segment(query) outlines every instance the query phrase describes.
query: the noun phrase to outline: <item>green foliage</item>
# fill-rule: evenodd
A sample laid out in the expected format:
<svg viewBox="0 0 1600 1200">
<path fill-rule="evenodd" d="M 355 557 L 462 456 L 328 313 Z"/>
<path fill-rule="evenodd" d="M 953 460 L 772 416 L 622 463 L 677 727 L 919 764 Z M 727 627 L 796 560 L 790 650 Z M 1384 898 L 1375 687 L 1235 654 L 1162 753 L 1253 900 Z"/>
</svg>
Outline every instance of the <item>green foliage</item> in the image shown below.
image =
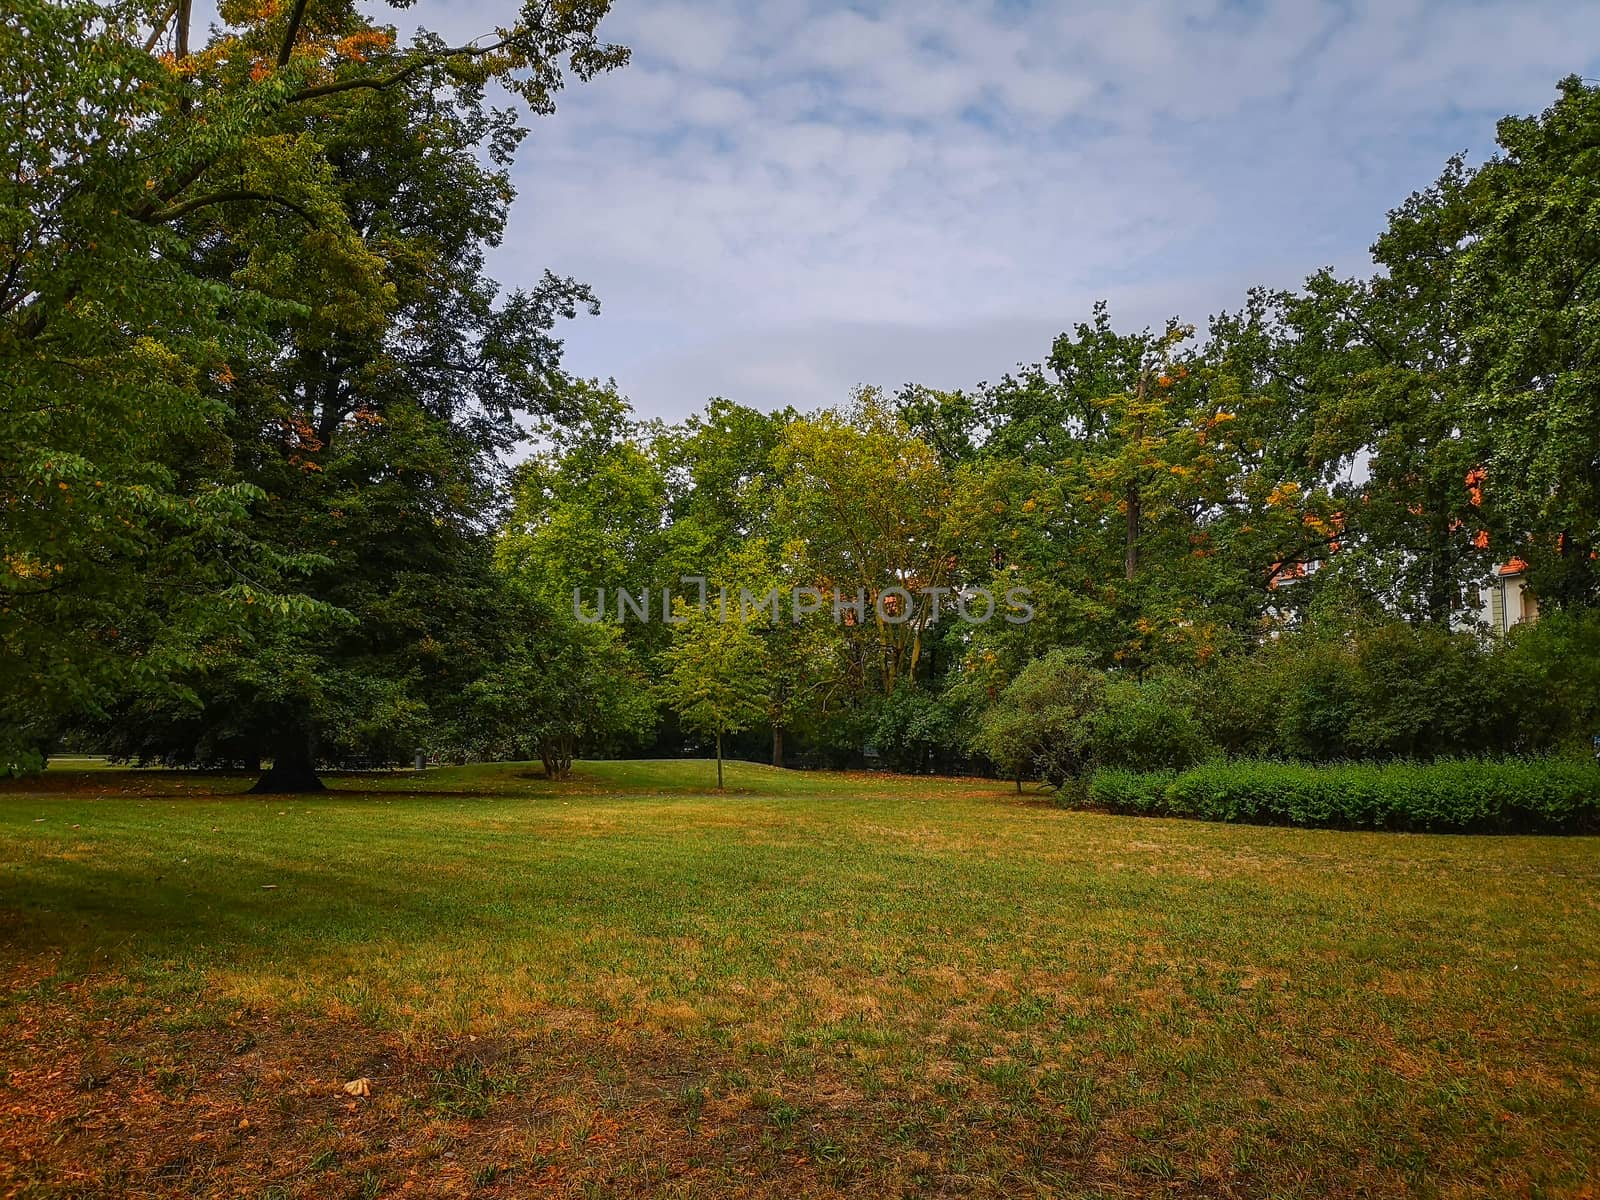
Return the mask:
<svg viewBox="0 0 1600 1200">
<path fill-rule="evenodd" d="M 1502 695 L 1501 708 L 1506 726 L 1516 730 L 1519 740 L 1528 748 L 1563 752 L 1570 757 L 1589 757 L 1593 752 L 1590 737 L 1600 733 L 1600 609 L 1570 610 L 1548 613 L 1535 622 L 1515 628 L 1495 657 L 1497 672 L 1494 680 Z"/>
<path fill-rule="evenodd" d="M 1130 669 L 1203 663 L 1255 637 L 1279 599 L 1272 588 L 1279 572 L 1324 559 L 1336 522 L 1326 469 L 1283 436 L 1303 421 L 1293 389 L 1266 387 L 1259 328 L 1219 329 L 1206 349 L 1189 346 L 1191 329 L 1173 322 L 1163 331 L 1118 332 L 1104 304 L 1097 304 L 1091 321 L 1056 339 L 1047 364 L 1026 369 L 985 391 L 970 438 L 981 439 L 964 476 L 971 538 L 990 550 L 997 578 L 1033 589 L 1039 617 L 1027 628 L 983 630 L 980 641 L 1015 663 L 1059 645 L 1079 646 L 1104 666 Z M 919 420 L 948 419 L 959 407 L 930 412 L 926 395 L 910 394 L 907 411 Z"/>
<path fill-rule="evenodd" d="M 306 561 L 261 550 L 244 525 L 260 490 L 223 475 L 226 364 L 263 348 L 262 318 L 275 307 L 254 288 L 213 285 L 189 269 L 190 242 L 152 207 L 151 184 L 174 165 L 176 78 L 141 48 L 132 11 L 115 5 L 23 1 L 0 27 L 0 90 L 8 99 L 0 168 L 10 183 L 0 201 L 0 493 L 0 657 L 7 674 L 0 696 L 0 773 L 35 761 L 65 718 L 100 710 L 108 694 L 130 685 L 172 687 L 172 677 L 192 662 L 197 630 L 220 634 L 266 611 L 294 620 L 308 611 L 284 584 Z M 225 125 L 213 131 L 215 141 L 237 136 Z"/>
<path fill-rule="evenodd" d="M 1092 721 L 1092 756 L 1097 765 L 1143 771 L 1192 766 L 1214 751 L 1194 711 L 1193 703 L 1180 676 L 1166 675 L 1142 681 L 1116 679 L 1107 686 Z"/>
<path fill-rule="evenodd" d="M 565 779 L 577 754 L 613 752 L 652 728 L 655 715 L 648 682 L 613 623 L 580 623 L 570 608 L 514 589 L 504 614 L 509 623 L 503 655 L 466 689 L 472 730 L 466 742 L 486 758 L 521 759 L 531 752 L 542 760 L 547 779 Z"/>
<path fill-rule="evenodd" d="M 1273 661 L 1284 672 L 1282 706 L 1273 742 L 1288 756 L 1322 762 L 1353 756 L 1352 726 L 1358 718 L 1362 687 L 1358 664 L 1346 645 L 1304 637 L 1282 651 Z"/>
<path fill-rule="evenodd" d="M 1237 758 L 1279 758 L 1317 763 L 1527 756 L 1550 753 L 1584 759 L 1591 754 L 1589 739 L 1600 727 L 1600 613 L 1559 612 L 1499 640 L 1355 612 L 1282 635 L 1252 653 L 1231 655 L 1206 668 L 1152 674 L 1141 681 L 1123 672 L 1104 672 L 1084 730 L 1070 736 L 1082 760 L 1098 767 L 1148 771 L 1187 768 L 1215 755 Z M 1048 720 L 1038 699 L 1013 700 L 1009 689 L 975 718 L 980 735 L 972 744 L 1006 777 L 1035 770 Z"/>
<path fill-rule="evenodd" d="M 1017 779 L 1041 778 L 1058 788 L 1083 775 L 1092 762 L 1095 721 L 1106 689 L 1105 677 L 1079 653 L 1055 650 L 1027 665 L 995 703 L 979 717 L 971 743 L 973 749 L 989 758 L 1004 775 Z"/>
<path fill-rule="evenodd" d="M 1600 830 L 1600 766 L 1553 760 L 1501 761 L 1450 760 L 1424 764 L 1306 766 L 1264 761 L 1211 763 L 1180 773 L 1143 774 L 1112 770 L 1097 772 L 1090 782 L 1090 803 L 1119 813 L 1199 818 L 1204 820 L 1348 828 L 1475 832 L 1571 832 Z"/>
<path fill-rule="evenodd" d="M 1592 709 L 1579 702 L 1577 710 L 1565 716 L 1543 700 L 1545 663 L 1535 664 L 1537 637 L 1518 658 L 1517 640 L 1490 643 L 1473 634 L 1363 615 L 1362 619 L 1330 628 L 1317 626 L 1280 637 L 1253 655 L 1238 657 L 1201 676 L 1196 707 L 1223 750 L 1236 755 L 1275 755 L 1311 761 L 1511 755 L 1554 749 Z"/>
<path fill-rule="evenodd" d="M 1284 640 L 1276 639 L 1251 654 L 1239 653 L 1222 657 L 1198 676 L 1191 691 L 1195 714 L 1212 742 L 1225 756 L 1283 755 L 1280 731 L 1284 717 L 1288 677 L 1288 660 L 1300 653 L 1298 645 L 1286 645 Z"/>
<path fill-rule="evenodd" d="M 1115 767 L 1097 769 L 1090 778 L 1087 796 L 1090 803 L 1111 812 L 1130 815 L 1171 815 L 1166 792 L 1178 774 L 1173 771 L 1148 771 Z"/>
<path fill-rule="evenodd" d="M 1141 681 L 1124 674 L 1101 672 L 1080 653 L 1055 651 L 1028 665 L 991 705 L 977 713 L 968 741 L 970 748 L 986 757 L 1005 778 L 1043 779 L 1058 788 L 1096 768 L 1144 771 L 1189 767 L 1216 752 L 1196 712 L 1193 681 L 1179 674 L 1165 674 Z"/>
<path fill-rule="evenodd" d="M 786 427 L 775 457 L 782 476 L 774 518 L 777 533 L 794 560 L 795 583 L 817 588 L 850 604 L 860 598 L 866 610 L 842 631 L 863 671 L 863 685 L 889 697 L 903 682 L 915 688 L 934 615 L 932 601 L 918 594 L 922 589 L 950 587 L 958 530 L 952 518 L 953 479 L 933 448 L 916 436 L 876 390 L 861 389 L 847 406 L 796 419 Z M 910 592 L 911 601 L 890 591 L 895 587 Z"/>
<path fill-rule="evenodd" d="M 160 7 L 24 1 L 0 31 L 0 89 L 13 103 L 0 163 L 12 185 L 0 203 L 0 656 L 30 666 L 0 694 L 0 769 L 18 769 L 68 720 L 131 721 L 130 743 L 168 759 L 271 753 L 308 762 L 320 742 L 385 751 L 439 720 L 429 706 L 460 681 L 426 669 L 428 654 L 449 648 L 451 623 L 470 625 L 472 546 L 488 516 L 493 460 L 516 439 L 518 415 L 548 416 L 560 408 L 559 346 L 550 328 L 593 299 L 578 284 L 553 278 L 502 299 L 481 272 L 483 246 L 498 241 L 510 198 L 509 155 L 523 135 L 511 115 L 484 108 L 484 87 L 495 80 L 544 113 L 568 73 L 584 80 L 627 59 L 596 36 L 606 0 L 526 5 L 488 42 L 451 48 L 427 33 L 406 49 L 343 0 L 279 8 L 225 3 L 204 44 L 190 44 L 191 0 Z"/>
<path fill-rule="evenodd" d="M 771 701 L 763 645 L 749 622 L 732 612 L 723 617 L 713 605 L 702 611 L 679 601 L 675 607 L 676 623 L 670 644 L 661 656 L 662 676 L 658 686 L 661 700 L 676 713 L 685 729 L 715 739 L 719 788 L 722 784 L 722 747 L 725 736 L 743 731 L 766 717 Z"/>
<path fill-rule="evenodd" d="M 1518 553 L 1530 563 L 1534 589 L 1552 603 L 1594 604 L 1600 592 L 1600 412 L 1600 365 L 1593 351 L 1600 337 L 1600 87 L 1575 76 L 1562 80 L 1556 102 L 1538 117 L 1507 117 L 1497 127 L 1500 152 L 1466 179 L 1470 215 L 1449 259 L 1451 282 L 1468 306 L 1463 328 L 1474 386 L 1466 414 L 1488 443 L 1484 488 L 1485 503 L 1500 515 L 1502 525 L 1518 536 Z"/>
<path fill-rule="evenodd" d="M 902 686 L 878 706 L 871 738 L 883 764 L 892 770 L 904 772 L 951 771 L 955 764 L 952 752 L 965 741 L 960 715 L 948 697 Z"/>
</svg>

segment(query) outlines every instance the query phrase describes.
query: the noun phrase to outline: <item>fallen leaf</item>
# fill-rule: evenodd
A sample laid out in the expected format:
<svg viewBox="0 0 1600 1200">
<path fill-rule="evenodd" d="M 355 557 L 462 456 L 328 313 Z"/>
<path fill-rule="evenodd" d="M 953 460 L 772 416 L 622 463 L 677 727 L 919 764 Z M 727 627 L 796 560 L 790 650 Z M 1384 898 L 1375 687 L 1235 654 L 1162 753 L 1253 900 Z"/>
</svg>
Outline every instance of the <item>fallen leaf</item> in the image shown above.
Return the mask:
<svg viewBox="0 0 1600 1200">
<path fill-rule="evenodd" d="M 361 1077 L 350 1081 L 343 1085 L 344 1091 L 353 1096 L 366 1097 L 370 1095 L 371 1080 L 367 1077 Z"/>
</svg>

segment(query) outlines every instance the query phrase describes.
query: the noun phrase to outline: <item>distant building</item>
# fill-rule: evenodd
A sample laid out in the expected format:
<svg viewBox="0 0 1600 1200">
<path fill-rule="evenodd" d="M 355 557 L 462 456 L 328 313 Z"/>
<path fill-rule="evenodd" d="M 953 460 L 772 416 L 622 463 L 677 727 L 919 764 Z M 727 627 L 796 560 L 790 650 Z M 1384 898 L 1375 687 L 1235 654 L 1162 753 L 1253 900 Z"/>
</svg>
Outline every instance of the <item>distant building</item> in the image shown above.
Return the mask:
<svg viewBox="0 0 1600 1200">
<path fill-rule="evenodd" d="M 1494 633 L 1507 634 L 1514 626 L 1538 619 L 1538 600 L 1526 584 L 1528 564 L 1520 558 L 1513 558 L 1510 562 L 1496 568 L 1495 575 L 1480 591 L 1481 606 L 1479 617 Z"/>
</svg>

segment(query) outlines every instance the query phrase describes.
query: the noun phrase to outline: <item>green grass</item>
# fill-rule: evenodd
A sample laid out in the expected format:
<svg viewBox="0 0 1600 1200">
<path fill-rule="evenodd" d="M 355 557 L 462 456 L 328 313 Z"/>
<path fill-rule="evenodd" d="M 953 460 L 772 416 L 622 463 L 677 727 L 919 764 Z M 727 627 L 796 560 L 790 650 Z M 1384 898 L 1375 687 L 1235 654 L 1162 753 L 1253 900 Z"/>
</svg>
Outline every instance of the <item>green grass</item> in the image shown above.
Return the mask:
<svg viewBox="0 0 1600 1200">
<path fill-rule="evenodd" d="M 1600 839 L 1430 836 L 1253 828 L 1063 812 L 997 783 L 790 772 L 733 763 L 722 795 L 706 762 L 584 763 L 571 783 L 550 785 L 519 764 L 340 778 L 325 797 L 246 797 L 247 780 L 156 772 L 53 773 L 0 791 L 0 946 L 9 964 L 0 1142 L 27 1147 L 0 1176 L 21 1194 L 385 1194 L 414 1170 L 482 1194 L 833 1195 L 1579 1195 L 1600 1168 Z M 336 1085 L 359 1074 L 375 1080 L 372 1100 L 353 1101 Z"/>
</svg>

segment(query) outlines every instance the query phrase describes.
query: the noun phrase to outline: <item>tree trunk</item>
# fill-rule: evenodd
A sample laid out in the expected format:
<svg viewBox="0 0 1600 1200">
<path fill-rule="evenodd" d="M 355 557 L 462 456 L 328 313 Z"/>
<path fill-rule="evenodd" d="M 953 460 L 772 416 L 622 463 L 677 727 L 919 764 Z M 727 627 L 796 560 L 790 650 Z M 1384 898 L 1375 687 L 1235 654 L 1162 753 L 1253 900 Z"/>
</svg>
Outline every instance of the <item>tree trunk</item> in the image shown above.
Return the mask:
<svg viewBox="0 0 1600 1200">
<path fill-rule="evenodd" d="M 783 767 L 784 733 L 783 728 L 774 724 L 772 732 L 772 765 L 779 768 Z"/>
<path fill-rule="evenodd" d="M 1140 533 L 1141 511 L 1141 500 L 1136 465 L 1134 477 L 1127 486 L 1125 497 L 1126 512 L 1124 577 L 1131 582 L 1135 578 L 1139 561 L 1138 537 Z M 1149 375 L 1149 367 L 1140 372 L 1136 388 L 1136 398 L 1142 408 L 1145 399 Z M 1144 418 L 1141 414 L 1136 433 L 1136 450 L 1141 450 L 1145 432 Z"/>
<path fill-rule="evenodd" d="M 719 730 L 716 737 L 717 790 L 724 790 L 722 748 L 722 736 Z"/>
<path fill-rule="evenodd" d="M 251 794 L 302 794 L 322 792 L 326 790 L 317 775 L 310 737 L 303 733 L 285 737 L 269 768 L 251 789 Z"/>
<path fill-rule="evenodd" d="M 1141 501 L 1137 484 L 1130 484 L 1126 492 L 1125 560 L 1124 564 L 1125 578 L 1130 581 L 1135 578 L 1139 559 L 1138 539 L 1140 530 L 1141 512 Z"/>
<path fill-rule="evenodd" d="M 574 755 L 574 748 L 568 740 L 559 738 L 539 742 L 539 751 L 546 778 L 553 781 L 560 781 L 569 779 Z"/>
</svg>

